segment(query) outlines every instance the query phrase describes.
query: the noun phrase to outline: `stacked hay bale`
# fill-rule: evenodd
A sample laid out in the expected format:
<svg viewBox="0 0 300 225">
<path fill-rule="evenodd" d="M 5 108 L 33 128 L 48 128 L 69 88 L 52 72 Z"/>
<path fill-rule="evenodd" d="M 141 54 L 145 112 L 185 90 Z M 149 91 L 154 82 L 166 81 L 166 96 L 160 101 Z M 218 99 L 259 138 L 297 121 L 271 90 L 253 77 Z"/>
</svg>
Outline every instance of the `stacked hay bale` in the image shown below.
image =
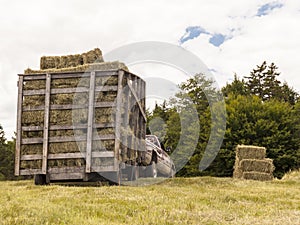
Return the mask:
<svg viewBox="0 0 300 225">
<path fill-rule="evenodd" d="M 124 63 L 116 62 L 103 62 L 102 53 L 100 49 L 95 49 L 86 53 L 66 56 L 42 56 L 40 62 L 40 70 L 35 70 L 29 69 L 25 70 L 25 74 L 33 74 L 81 72 L 96 70 L 114 70 L 123 69 L 128 70 Z M 88 109 L 89 95 L 87 91 L 80 93 L 50 94 L 50 105 L 87 105 L 77 109 L 62 109 L 50 110 L 50 126 L 64 125 L 69 126 L 87 124 L 88 116 Z M 71 153 L 83 153 L 86 149 L 86 141 L 68 142 L 57 142 L 49 143 L 48 154 Z M 56 78 L 51 80 L 51 89 L 70 88 L 84 87 L 89 88 L 90 83 L 89 78 Z M 22 111 L 22 126 L 33 127 L 43 127 L 44 123 L 44 110 Z M 103 124 L 114 123 L 114 110 L 109 107 L 105 108 L 96 108 L 94 114 L 94 122 Z M 49 137 L 80 137 L 88 135 L 85 127 L 84 129 L 75 129 L 49 130 Z M 48 160 L 48 166 L 52 168 L 54 167 L 75 166 L 82 166 L 86 163 L 83 158 L 78 159 L 52 159 Z M 41 107 L 45 105 L 45 94 L 40 95 L 32 95 L 24 96 L 23 107 Z M 21 146 L 21 155 L 42 155 L 43 149 L 43 144 L 27 144 Z M 97 91 L 95 94 L 95 102 L 114 102 L 117 95 L 117 91 Z M 44 78 L 40 80 L 32 80 L 24 82 L 23 89 L 30 91 L 40 90 L 46 88 L 46 82 Z M 104 140 L 102 141 L 93 141 L 93 151 L 114 150 L 114 140 Z M 96 77 L 95 86 L 114 86 L 118 85 L 118 76 L 110 76 L 108 77 Z M 40 169 L 42 165 L 42 160 L 29 160 L 25 161 L 21 161 L 21 169 Z M 22 131 L 22 139 L 31 138 L 43 138 L 43 131 L 39 130 L 27 131 Z M 100 135 L 105 135 L 114 134 L 114 128 L 98 128 L 96 132 Z M 103 164 L 103 162 L 97 162 L 101 159 L 95 159 L 96 161 L 92 164 Z"/>
<path fill-rule="evenodd" d="M 87 64 L 99 63 L 104 62 L 101 51 L 99 48 L 95 48 L 95 49 L 90 51 L 86 53 L 80 54 L 71 55 L 63 56 L 45 56 L 41 57 L 40 64 L 40 68 L 41 70 L 52 69 L 59 69 L 64 68 L 75 67 Z"/>
<path fill-rule="evenodd" d="M 262 147 L 242 145 L 238 145 L 236 148 L 236 158 L 234 168 L 233 177 L 241 179 L 250 179 L 263 181 L 272 180 L 273 178 L 273 172 L 275 168 L 273 164 L 273 160 L 266 158 L 266 148 Z"/>
</svg>

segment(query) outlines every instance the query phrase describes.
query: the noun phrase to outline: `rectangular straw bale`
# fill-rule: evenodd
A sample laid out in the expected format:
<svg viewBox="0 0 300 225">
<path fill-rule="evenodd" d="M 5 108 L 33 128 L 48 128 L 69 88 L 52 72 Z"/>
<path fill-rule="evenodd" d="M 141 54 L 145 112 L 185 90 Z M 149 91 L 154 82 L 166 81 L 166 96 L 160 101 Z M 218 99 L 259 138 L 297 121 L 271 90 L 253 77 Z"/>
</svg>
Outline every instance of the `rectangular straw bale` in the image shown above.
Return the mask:
<svg viewBox="0 0 300 225">
<path fill-rule="evenodd" d="M 241 159 L 240 166 L 241 170 L 245 172 L 258 172 L 269 173 L 273 173 L 274 169 L 275 169 L 273 165 L 273 160 L 269 159 L 258 160 L 254 159 L 243 159 L 242 161 Z"/>
<path fill-rule="evenodd" d="M 45 104 L 45 95 L 32 95 L 30 96 L 24 96 L 23 101 L 23 106 L 44 106 Z"/>
<path fill-rule="evenodd" d="M 87 77 L 83 77 L 79 78 L 57 78 L 52 80 L 51 83 L 51 88 L 70 88 L 85 87 L 89 87 L 90 79 Z"/>
<path fill-rule="evenodd" d="M 43 144 L 30 144 L 26 145 L 21 145 L 21 155 L 42 155 L 43 149 Z"/>
<path fill-rule="evenodd" d="M 266 149 L 263 147 L 252 146 L 246 145 L 238 145 L 236 148 L 236 156 L 239 160 L 248 159 L 264 159 L 266 155 Z"/>
<path fill-rule="evenodd" d="M 88 117 L 87 109 L 74 109 L 70 110 L 51 110 L 50 113 L 50 125 L 69 125 L 86 123 L 87 121 L 87 115 Z"/>
<path fill-rule="evenodd" d="M 233 178 L 238 178 L 238 179 L 242 178 L 243 172 L 240 166 L 240 162 L 237 158 L 235 161 L 234 167 Z"/>
<path fill-rule="evenodd" d="M 48 168 L 55 168 L 68 167 L 72 167 L 83 166 L 85 165 L 85 161 L 82 157 L 82 159 L 52 159 L 48 160 Z"/>
<path fill-rule="evenodd" d="M 76 93 L 58 94 L 52 94 L 50 100 L 50 104 L 52 105 L 56 104 L 63 105 L 83 105 L 88 103 L 89 97 L 88 93 L 86 92 L 82 92 L 84 93 Z"/>
<path fill-rule="evenodd" d="M 269 181 L 273 179 L 273 177 L 272 173 L 268 173 L 256 172 L 243 172 L 243 177 L 241 178 L 246 179 L 247 179 L 263 181 Z"/>
<path fill-rule="evenodd" d="M 26 111 L 22 113 L 22 126 L 42 126 L 44 121 L 44 111 Z"/>
<path fill-rule="evenodd" d="M 86 151 L 86 142 L 82 141 L 78 142 L 63 142 L 53 143 L 49 143 L 49 153 L 53 154 L 64 153 L 75 153 L 82 152 L 82 153 Z"/>
<path fill-rule="evenodd" d="M 93 141 L 92 145 L 92 149 L 94 152 L 103 151 L 114 151 L 115 141 L 113 140 L 103 140 L 101 141 Z"/>
<path fill-rule="evenodd" d="M 95 82 L 97 86 L 114 86 L 118 85 L 118 76 L 112 75 L 114 76 L 97 76 Z"/>
<path fill-rule="evenodd" d="M 20 165 L 20 169 L 41 169 L 42 165 L 42 160 L 29 160 L 27 161 L 21 161 Z"/>
<path fill-rule="evenodd" d="M 34 90 L 45 89 L 46 87 L 46 81 L 44 80 L 33 80 L 29 81 L 25 81 L 23 85 L 23 89 L 26 90 Z"/>
<path fill-rule="evenodd" d="M 104 92 L 96 92 L 95 95 L 95 102 L 113 102 L 115 101 L 117 96 L 117 92 L 115 91 L 106 91 Z"/>
<path fill-rule="evenodd" d="M 115 70 L 122 69 L 128 71 L 129 71 L 126 65 L 123 63 L 116 61 L 114 62 L 107 62 L 88 64 L 80 65 L 75 67 L 61 68 L 56 68 L 40 70 L 33 70 L 29 68 L 24 71 L 24 74 L 28 75 L 39 74 L 51 73 L 52 74 L 58 73 L 77 72 L 88 72 L 96 70 Z"/>
<path fill-rule="evenodd" d="M 114 158 L 92 158 L 92 167 L 95 166 L 105 166 L 103 167 L 109 166 L 113 166 L 114 164 Z"/>
</svg>

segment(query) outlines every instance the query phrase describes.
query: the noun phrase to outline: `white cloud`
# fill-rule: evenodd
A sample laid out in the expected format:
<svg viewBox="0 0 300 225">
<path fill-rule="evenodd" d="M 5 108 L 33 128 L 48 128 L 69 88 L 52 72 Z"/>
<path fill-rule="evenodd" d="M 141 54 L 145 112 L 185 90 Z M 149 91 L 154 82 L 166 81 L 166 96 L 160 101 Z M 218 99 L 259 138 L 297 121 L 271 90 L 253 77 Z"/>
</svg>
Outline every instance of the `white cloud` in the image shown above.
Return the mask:
<svg viewBox="0 0 300 225">
<path fill-rule="evenodd" d="M 267 0 L 227 1 L 215 0 L 207 1 L 191 0 L 183 4 L 180 0 L 168 1 L 158 1 L 136 0 L 120 1 L 116 0 L 108 1 L 101 0 L 79 1 L 65 1 L 61 0 L 45 1 L 30 0 L 24 1 L 0 0 L 1 5 L 0 14 L 0 121 L 9 139 L 15 130 L 17 81 L 17 74 L 23 72 L 27 67 L 38 68 L 40 56 L 83 52 L 99 46 L 105 53 L 122 45 L 144 40 L 161 41 L 177 44 L 188 26 L 200 26 L 211 33 L 232 34 L 233 38 L 224 42 L 219 48 L 209 44 L 209 35 L 203 35 L 184 44 L 184 47 L 198 55 L 208 67 L 217 71 L 214 75 L 222 86 L 236 72 L 241 76 L 248 73 L 256 64 L 260 64 L 263 60 L 274 61 L 282 73 L 282 77 L 300 91 L 300 82 L 297 77 L 300 72 L 297 58 L 300 48 L 300 34 L 297 28 L 300 21 L 300 8 L 299 1 L 285 1 L 283 7 L 272 11 L 269 15 L 261 17 L 255 17 L 257 11 L 262 5 L 272 2 Z"/>
</svg>

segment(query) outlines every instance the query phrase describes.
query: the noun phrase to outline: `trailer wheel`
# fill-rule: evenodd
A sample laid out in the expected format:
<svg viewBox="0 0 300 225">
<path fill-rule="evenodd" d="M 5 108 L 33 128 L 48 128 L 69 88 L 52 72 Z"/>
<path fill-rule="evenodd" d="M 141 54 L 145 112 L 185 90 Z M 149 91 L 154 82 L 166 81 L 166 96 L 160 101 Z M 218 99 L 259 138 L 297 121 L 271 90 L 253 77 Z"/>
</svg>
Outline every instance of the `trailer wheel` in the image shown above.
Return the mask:
<svg viewBox="0 0 300 225">
<path fill-rule="evenodd" d="M 34 184 L 37 185 L 45 185 L 46 183 L 46 175 L 42 174 L 35 174 L 34 177 Z"/>
<path fill-rule="evenodd" d="M 156 178 L 157 176 L 157 169 L 155 161 L 152 161 L 151 165 L 148 166 L 148 175 L 147 173 L 148 177 Z"/>
</svg>

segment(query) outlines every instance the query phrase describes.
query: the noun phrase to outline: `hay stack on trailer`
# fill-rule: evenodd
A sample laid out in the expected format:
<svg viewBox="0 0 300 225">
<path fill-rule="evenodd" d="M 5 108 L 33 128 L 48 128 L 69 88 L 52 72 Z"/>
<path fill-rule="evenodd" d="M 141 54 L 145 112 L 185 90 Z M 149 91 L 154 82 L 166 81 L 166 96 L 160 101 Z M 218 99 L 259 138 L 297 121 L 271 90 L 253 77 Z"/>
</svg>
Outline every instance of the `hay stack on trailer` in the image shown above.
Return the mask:
<svg viewBox="0 0 300 225">
<path fill-rule="evenodd" d="M 113 174 L 116 180 L 120 178 L 120 164 L 126 164 L 134 166 L 141 160 L 142 156 L 141 152 L 136 150 L 145 149 L 145 124 L 146 120 L 145 113 L 145 82 L 137 76 L 129 72 L 125 65 L 120 62 L 83 64 L 71 64 L 77 66 L 63 68 L 57 57 L 41 57 L 41 70 L 26 69 L 25 74 L 19 74 L 18 91 L 18 112 L 15 175 L 37 175 L 38 181 L 42 182 L 60 180 L 89 180 L 99 175 Z M 90 63 L 100 52 L 96 51 L 94 55 L 90 52 L 81 55 L 85 62 Z M 76 57 L 72 56 L 71 58 L 81 63 Z"/>
<path fill-rule="evenodd" d="M 273 160 L 271 159 L 265 158 L 266 154 L 266 149 L 263 147 L 253 146 L 241 145 L 236 146 L 236 158 L 234 167 L 233 178 L 248 179 L 259 180 L 264 181 L 273 179 L 273 172 L 275 168 L 273 164 Z"/>
</svg>

